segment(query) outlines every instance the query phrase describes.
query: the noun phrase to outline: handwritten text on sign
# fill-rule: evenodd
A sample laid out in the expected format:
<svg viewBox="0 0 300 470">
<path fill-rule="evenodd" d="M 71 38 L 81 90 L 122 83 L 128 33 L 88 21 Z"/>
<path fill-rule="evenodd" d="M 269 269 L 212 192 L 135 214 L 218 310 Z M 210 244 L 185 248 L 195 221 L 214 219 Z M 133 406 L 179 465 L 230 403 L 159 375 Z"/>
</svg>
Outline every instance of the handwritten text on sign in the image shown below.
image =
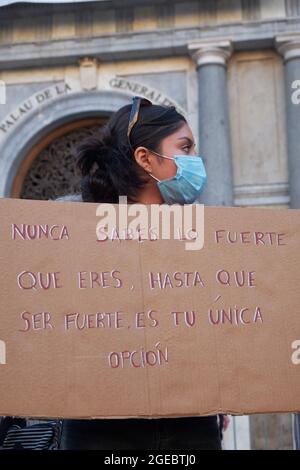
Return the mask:
<svg viewBox="0 0 300 470">
<path fill-rule="evenodd" d="M 178 240 L 119 239 L 117 226 L 113 236 L 98 241 L 95 234 L 97 204 L 1 200 L 1 256 L 6 265 L 1 277 L 1 284 L 8 296 L 1 296 L 1 349 L 3 357 L 1 371 L 13 385 L 19 374 L 10 376 L 10 370 L 22 371 L 22 385 L 32 394 L 33 379 L 52 383 L 54 396 L 64 393 L 75 394 L 73 403 L 64 408 L 53 403 L 48 415 L 77 416 L 122 416 L 153 415 L 157 416 L 205 414 L 221 409 L 225 412 L 294 411 L 299 409 L 299 386 L 300 343 L 299 290 L 292 287 L 300 281 L 300 259 L 296 248 L 299 243 L 299 211 L 205 207 L 205 247 L 197 253 L 188 253 L 183 248 L 184 237 Z M 119 392 L 126 390 L 136 398 L 136 390 L 147 388 L 152 400 L 127 398 L 124 403 L 113 402 L 110 407 L 94 401 L 85 400 L 82 406 L 77 402 L 76 393 L 90 395 L 95 386 L 108 394 L 116 380 Z M 2 414 L 44 414 L 37 387 L 36 407 L 30 402 L 24 410 L 17 392 L 13 397 L 6 394 Z M 295 390 L 284 395 L 282 389 L 271 402 L 267 390 L 286 386 L 280 383 L 283 374 Z M 58 357 L 52 370 L 51 355 L 56 352 Z M 54 377 L 43 377 L 43 370 L 47 370 Z M 32 376 L 31 364 L 39 365 Z M 206 387 L 199 392 L 199 383 L 207 383 Z M 65 369 L 69 373 L 67 383 L 64 374 Z"/>
</svg>

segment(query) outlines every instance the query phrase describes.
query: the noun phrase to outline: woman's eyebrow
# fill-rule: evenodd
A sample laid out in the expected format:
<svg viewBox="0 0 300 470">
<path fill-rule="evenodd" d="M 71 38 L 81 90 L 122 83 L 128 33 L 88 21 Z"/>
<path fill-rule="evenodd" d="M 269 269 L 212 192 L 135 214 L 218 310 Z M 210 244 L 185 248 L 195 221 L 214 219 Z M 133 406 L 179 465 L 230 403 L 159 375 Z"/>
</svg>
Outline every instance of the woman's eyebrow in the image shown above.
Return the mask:
<svg viewBox="0 0 300 470">
<path fill-rule="evenodd" d="M 193 140 L 186 136 L 178 138 L 178 140 L 182 140 L 184 139 L 186 140 L 191 144 L 195 145 L 195 142 Z"/>
</svg>

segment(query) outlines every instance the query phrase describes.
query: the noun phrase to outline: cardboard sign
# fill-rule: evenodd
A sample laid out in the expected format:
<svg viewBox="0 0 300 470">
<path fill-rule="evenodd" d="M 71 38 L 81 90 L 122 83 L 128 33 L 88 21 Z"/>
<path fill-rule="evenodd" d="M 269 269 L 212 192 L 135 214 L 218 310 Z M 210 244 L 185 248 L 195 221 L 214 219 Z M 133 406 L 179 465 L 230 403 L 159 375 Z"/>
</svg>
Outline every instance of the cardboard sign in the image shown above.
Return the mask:
<svg viewBox="0 0 300 470">
<path fill-rule="evenodd" d="M 96 240 L 97 204 L 86 203 L 0 199 L 1 224 L 0 235 L 1 270 L 0 275 L 0 415 L 91 418 L 196 416 L 220 413 L 241 414 L 300 411 L 300 210 L 217 207 L 204 207 L 204 247 L 197 251 L 186 251 L 184 240 L 121 240 L 115 235 L 102 241 Z"/>
</svg>

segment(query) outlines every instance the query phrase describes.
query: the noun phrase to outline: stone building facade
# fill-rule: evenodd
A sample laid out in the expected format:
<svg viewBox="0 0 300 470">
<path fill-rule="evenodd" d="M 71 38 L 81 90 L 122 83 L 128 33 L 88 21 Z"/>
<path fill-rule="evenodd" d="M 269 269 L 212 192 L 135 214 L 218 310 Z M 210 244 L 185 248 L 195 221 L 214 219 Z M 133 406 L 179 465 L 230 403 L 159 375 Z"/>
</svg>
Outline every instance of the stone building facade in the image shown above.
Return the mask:
<svg viewBox="0 0 300 470">
<path fill-rule="evenodd" d="M 300 2 L 296 0 L 102 0 L 79 3 L 62 3 L 20 4 L 15 2 L 0 9 L 0 196 L 44 199 L 76 189 L 78 182 L 72 159 L 72 149 L 85 135 L 95 132 L 119 107 L 130 102 L 133 95 L 143 95 L 156 103 L 173 104 L 187 117 L 197 141 L 197 146 L 206 163 L 209 183 L 202 200 L 205 204 L 265 207 L 300 208 Z M 235 423 L 238 432 L 232 439 L 242 436 L 241 446 L 259 448 L 266 446 L 263 427 L 277 428 L 280 422 L 284 430 L 276 447 L 291 448 L 291 415 L 279 417 L 272 415 L 264 425 L 260 417 L 243 417 Z M 279 437 L 270 431 L 268 435 L 273 441 Z"/>
</svg>

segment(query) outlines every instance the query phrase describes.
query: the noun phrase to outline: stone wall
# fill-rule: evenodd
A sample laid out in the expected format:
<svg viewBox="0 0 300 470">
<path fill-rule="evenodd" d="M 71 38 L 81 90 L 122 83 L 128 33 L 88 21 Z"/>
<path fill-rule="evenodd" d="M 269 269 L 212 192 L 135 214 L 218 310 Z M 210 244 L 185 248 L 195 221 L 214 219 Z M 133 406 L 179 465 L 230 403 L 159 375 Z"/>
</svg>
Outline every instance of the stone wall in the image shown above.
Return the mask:
<svg viewBox="0 0 300 470">
<path fill-rule="evenodd" d="M 299 16 L 300 12 L 299 2 L 295 0 L 205 0 L 171 1 L 145 0 L 142 7 L 138 1 L 111 2 L 111 6 L 103 5 L 99 2 L 93 2 L 83 5 L 26 5 L 19 6 L 13 5 L 1 8 L 0 29 L 0 44 L 42 41 L 78 37 L 84 37 L 170 28 L 182 28 L 196 26 L 213 26 L 241 22 L 261 21 L 295 16 Z"/>
</svg>

